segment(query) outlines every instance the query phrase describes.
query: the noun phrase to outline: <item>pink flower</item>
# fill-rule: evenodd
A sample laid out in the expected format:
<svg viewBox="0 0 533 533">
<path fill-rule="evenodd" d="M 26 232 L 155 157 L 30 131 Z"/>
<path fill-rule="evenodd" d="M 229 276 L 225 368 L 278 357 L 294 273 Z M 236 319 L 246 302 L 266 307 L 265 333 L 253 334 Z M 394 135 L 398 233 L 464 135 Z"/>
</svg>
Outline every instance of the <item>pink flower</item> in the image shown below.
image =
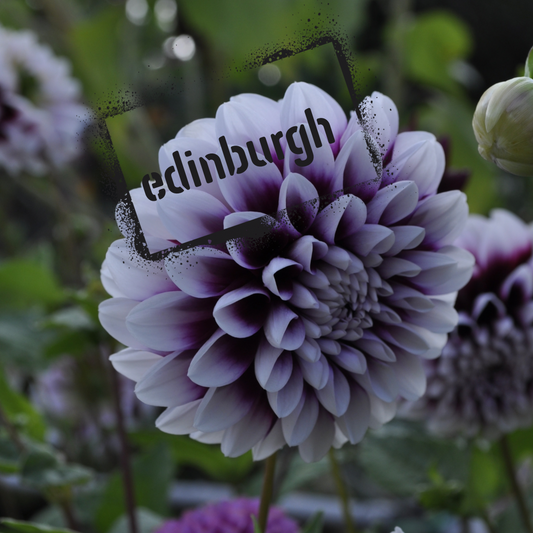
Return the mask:
<svg viewBox="0 0 533 533">
<path fill-rule="evenodd" d="M 406 407 L 406 412 L 411 416 L 427 419 L 431 429 L 441 434 L 474 436 L 480 434 L 489 438 L 496 438 L 519 427 L 529 426 L 533 420 L 533 237 L 531 228 L 510 212 L 503 210 L 494 210 L 489 218 L 476 215 L 470 217 L 465 230 L 455 244 L 473 253 L 476 259 L 472 280 L 458 293 L 456 308 L 459 314 L 459 322 L 443 352 L 441 359 L 427 362 L 428 388 L 426 395 L 419 401 Z"/>
<path fill-rule="evenodd" d="M 35 34 L 29 31 L 13 31 L 0 27 L 0 166 L 11 174 L 18 174 L 24 171 L 34 174 L 42 174 L 51 168 L 59 168 L 75 157 L 79 151 L 80 142 L 77 137 L 85 127 L 81 116 L 87 116 L 88 109 L 79 103 L 81 91 L 78 82 L 70 76 L 70 67 L 64 59 L 57 58 L 47 46 L 38 43 Z"/>
<path fill-rule="evenodd" d="M 466 198 L 460 191 L 436 194 L 445 166 L 443 150 L 431 134 L 423 132 L 398 133 L 398 113 L 391 99 L 376 92 L 364 101 L 361 109 L 369 125 L 365 133 L 354 112 L 349 122 L 338 104 L 320 88 L 304 83 L 293 83 L 279 103 L 251 93 L 238 96 L 220 107 L 215 119 L 198 120 L 185 127 L 159 151 L 161 175 L 174 164 L 174 154 L 191 151 L 197 169 L 202 168 L 200 156 L 218 153 L 226 178 L 217 178 L 216 161 L 210 161 L 213 180 L 196 188 L 189 174 L 190 189 L 176 195 L 166 189 L 162 199 L 151 203 L 140 189 L 131 194 L 152 252 L 288 208 L 288 213 L 269 219 L 273 229 L 267 237 L 251 242 L 230 241 L 223 247 L 204 246 L 169 255 L 165 260 L 150 264 L 136 256 L 128 239 L 113 242 L 102 268 L 102 281 L 112 298 L 100 304 L 100 320 L 109 333 L 129 348 L 110 357 L 116 369 L 137 382 L 136 394 L 145 403 L 166 407 L 156 424 L 164 432 L 190 435 L 201 442 L 220 443 L 224 454 L 235 457 L 252 449 L 255 460 L 265 458 L 286 444 L 298 447 L 304 461 L 317 461 L 333 446 L 360 442 L 368 427 L 377 427 L 394 417 L 397 397 L 417 400 L 426 390 L 422 359 L 438 357 L 458 319 L 453 306 L 454 293 L 469 281 L 474 260 L 469 252 L 453 245 L 467 218 Z M 314 134 L 305 111 L 311 109 L 321 142 L 313 144 L 313 161 L 305 166 L 297 164 L 310 154 L 298 154 L 281 138 L 281 154 L 269 135 L 298 126 L 293 138 L 297 147 Z M 222 135 L 230 146 L 244 147 L 258 160 L 268 161 L 262 166 L 252 165 L 241 175 L 230 171 L 219 146 Z M 124 220 L 118 218 L 124 234 L 131 236 Z M 317 119 L 325 119 L 332 132 L 328 139 L 326 126 Z M 241 165 L 235 149 L 234 169 Z M 367 142 L 374 147 L 375 158 L 368 151 Z"/>
<path fill-rule="evenodd" d="M 185 512 L 180 519 L 167 521 L 154 533 L 253 533 L 254 529 L 251 514 L 257 516 L 259 508 L 259 499 L 238 498 L 237 499 L 210 504 L 204 507 Z M 282 510 L 276 507 L 270 507 L 269 512 L 266 533 L 298 533 L 299 529 L 297 523 L 285 515 Z"/>
</svg>

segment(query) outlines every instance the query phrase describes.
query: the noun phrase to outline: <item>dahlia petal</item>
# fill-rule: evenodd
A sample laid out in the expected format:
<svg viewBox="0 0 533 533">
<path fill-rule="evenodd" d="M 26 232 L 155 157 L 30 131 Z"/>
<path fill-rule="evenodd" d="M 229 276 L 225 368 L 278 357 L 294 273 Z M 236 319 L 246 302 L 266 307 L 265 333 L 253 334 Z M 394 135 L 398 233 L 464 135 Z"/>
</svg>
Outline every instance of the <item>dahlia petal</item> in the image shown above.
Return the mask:
<svg viewBox="0 0 533 533">
<path fill-rule="evenodd" d="M 294 411 L 287 416 L 282 418 L 282 430 L 286 441 L 289 446 L 297 446 L 307 439 L 315 426 L 319 412 L 319 403 L 314 393 L 309 391 L 304 390 L 299 403 Z"/>
<path fill-rule="evenodd" d="M 404 309 L 422 312 L 428 311 L 434 307 L 434 299 L 430 299 L 425 295 L 417 290 L 399 283 L 392 281 L 391 284 L 393 292 L 387 299 L 388 303 L 392 306 Z"/>
<path fill-rule="evenodd" d="M 390 180 L 397 182 L 409 180 L 415 182 L 418 187 L 419 198 L 423 198 L 436 192 L 445 168 L 445 159 L 444 150 L 431 133 L 423 132 L 403 132 L 398 135 L 395 141 L 391 161 L 386 170 Z"/>
<path fill-rule="evenodd" d="M 350 402 L 350 387 L 348 381 L 341 370 L 335 365 L 328 365 L 328 379 L 326 385 L 315 392 L 316 396 L 323 407 L 332 414 L 338 417 L 344 415 Z"/>
<path fill-rule="evenodd" d="M 161 356 L 148 351 L 138 350 L 128 348 L 111 355 L 109 359 L 113 365 L 114 369 L 129 379 L 138 382 L 155 364 L 161 360 Z"/>
<path fill-rule="evenodd" d="M 307 124 L 295 124 L 296 131 L 293 136 L 293 141 L 296 147 L 300 148 L 304 154 L 296 154 L 289 150 L 285 150 L 284 171 L 284 175 L 286 176 L 293 172 L 300 174 L 316 187 L 317 192 L 317 196 L 325 196 L 341 189 L 343 182 L 335 177 L 334 168 L 335 162 L 333 154 L 326 135 L 324 131 L 318 132 L 322 146 L 319 147 L 306 144 L 305 138 L 306 136 L 308 141 L 312 141 L 312 132 Z M 303 159 L 309 164 L 302 166 L 297 162 L 302 160 Z M 302 132 L 304 135 L 304 140 L 302 140 Z"/>
<path fill-rule="evenodd" d="M 129 193 L 142 229 L 146 237 L 151 236 L 167 240 L 171 240 L 173 238 L 171 234 L 164 225 L 159 217 L 157 209 L 157 202 L 150 201 L 142 188 L 130 189 Z M 121 217 L 117 217 L 117 221 L 120 229 L 120 222 Z"/>
<path fill-rule="evenodd" d="M 400 257 L 386 257 L 380 265 L 376 266 L 381 277 L 386 280 L 396 276 L 410 277 L 411 278 L 420 274 L 422 268 L 413 262 Z"/>
<path fill-rule="evenodd" d="M 122 294 L 131 299 L 140 301 L 159 293 L 177 290 L 175 285 L 164 270 L 163 261 L 149 261 L 141 258 L 131 244 L 124 239 L 119 239 L 111 244 L 106 255 L 106 265 L 115 285 Z M 164 241 L 166 246 L 171 244 Z"/>
<path fill-rule="evenodd" d="M 366 96 L 360 106 L 363 120 L 367 129 L 378 145 L 380 150 L 381 156 L 385 157 L 394 141 L 398 133 L 399 117 L 397 109 L 393 101 L 388 97 L 378 92 L 374 91 L 370 97 Z"/>
<path fill-rule="evenodd" d="M 310 235 L 305 235 L 297 240 L 289 246 L 285 252 L 288 257 L 301 265 L 305 271 L 306 271 L 314 275 L 315 271 L 312 267 L 312 263 L 318 260 L 326 255 L 328 248 L 327 244 L 317 239 Z"/>
<path fill-rule="evenodd" d="M 272 346 L 279 347 L 288 350 L 294 350 L 298 348 L 302 345 L 305 338 L 305 327 L 299 316 L 282 303 L 273 301 L 264 325 L 264 332 L 266 337 Z"/>
<path fill-rule="evenodd" d="M 350 390 L 350 401 L 346 413 L 342 416 L 336 419 L 336 422 L 343 434 L 347 437 L 351 444 L 356 444 L 362 440 L 368 428 L 370 421 L 370 402 L 368 394 L 356 383 L 351 383 Z"/>
<path fill-rule="evenodd" d="M 200 431 L 196 431 L 190 434 L 190 437 L 195 440 L 207 444 L 220 444 L 223 438 L 225 431 L 221 430 L 222 431 L 204 433 Z"/>
<path fill-rule="evenodd" d="M 129 330 L 126 326 L 126 318 L 129 313 L 139 305 L 139 302 L 125 298 L 116 297 L 101 302 L 99 306 L 99 321 L 107 332 L 114 338 L 123 344 L 131 348 L 141 350 L 146 350 L 147 346 L 136 338 Z"/>
<path fill-rule="evenodd" d="M 157 418 L 155 423 L 157 428 L 166 433 L 177 435 L 184 435 L 189 434 L 195 431 L 193 423 L 197 408 L 201 402 L 201 398 L 186 404 L 168 408 Z"/>
<path fill-rule="evenodd" d="M 332 416 L 323 409 L 320 409 L 316 423 L 311 433 L 307 439 L 299 445 L 299 452 L 303 460 L 308 463 L 319 461 L 327 454 L 333 443 L 335 435 L 335 424 Z"/>
<path fill-rule="evenodd" d="M 232 213 L 225 218 L 224 223 L 224 228 L 226 229 L 251 220 L 262 219 L 260 223 L 265 227 L 266 233 L 261 237 L 254 238 L 248 237 L 244 238 L 232 239 L 226 242 L 226 246 L 229 253 L 237 264 L 247 269 L 257 269 L 265 266 L 285 245 L 287 241 L 287 235 L 284 228 L 281 228 L 274 218 L 262 213 L 252 212 L 239 212 L 237 213 Z"/>
<path fill-rule="evenodd" d="M 282 130 L 285 131 L 296 124 L 307 123 L 307 118 L 305 114 L 305 110 L 310 108 L 314 117 L 315 121 L 321 118 L 325 119 L 329 122 L 335 141 L 331 146 L 333 155 L 337 155 L 342 134 L 346 128 L 347 124 L 347 119 L 342 109 L 338 103 L 322 89 L 304 82 L 297 82 L 290 85 L 285 94 L 281 104 L 280 118 Z M 323 127 L 318 126 L 320 130 Z"/>
<path fill-rule="evenodd" d="M 149 405 L 168 407 L 186 404 L 196 400 L 204 396 L 206 389 L 197 385 L 187 377 L 187 372 L 191 359 L 192 352 L 175 352 L 164 357 L 150 369 L 146 375 L 138 382 L 135 388 L 135 394 L 141 401 Z"/>
<path fill-rule="evenodd" d="M 165 351 L 182 350 L 198 347 L 215 331 L 216 326 L 212 316 L 212 300 L 193 298 L 178 291 L 156 295 L 143 301 L 130 311 L 126 318 L 126 326 L 133 336 L 141 342 L 153 349 Z"/>
<path fill-rule="evenodd" d="M 411 311 L 406 310 L 403 314 L 405 318 L 408 322 L 422 327 L 436 333 L 450 333 L 458 323 L 458 315 L 455 309 L 447 303 L 437 300 L 433 300 L 434 306 L 432 309 L 423 312 Z"/>
<path fill-rule="evenodd" d="M 321 351 L 320 347 L 318 343 L 314 338 L 306 337 L 302 345 L 297 349 L 295 351 L 296 354 L 305 361 L 312 363 L 316 362 L 320 359 L 321 355 Z M 320 330 L 317 334 L 320 335 Z"/>
<path fill-rule="evenodd" d="M 207 154 L 216 152 L 220 148 L 217 141 L 215 145 L 210 139 L 202 138 L 195 138 L 181 135 L 179 132 L 176 137 L 163 145 L 159 151 L 159 164 L 161 177 L 164 177 L 168 168 L 174 169 L 170 176 L 174 186 L 183 189 L 180 193 L 171 193 L 167 190 L 165 198 L 174 197 L 183 197 L 187 198 L 191 192 L 200 192 L 195 187 L 194 179 L 188 167 L 188 162 L 194 162 L 197 170 L 201 173 L 203 168 L 199 158 Z M 213 161 L 208 160 L 204 160 L 207 164 L 212 177 L 212 181 L 208 183 L 205 179 L 201 181 L 201 192 L 209 195 L 218 200 L 227 207 L 226 202 L 220 190 L 220 181 L 217 177 L 217 170 Z M 176 171 L 176 165 L 173 155 L 177 150 L 180 154 L 186 179 L 186 184 L 182 183 L 181 178 Z M 187 151 L 191 151 L 191 157 L 185 158 L 184 155 Z M 159 204 L 159 200 L 152 203 Z"/>
<path fill-rule="evenodd" d="M 259 211 L 265 213 L 273 213 L 277 211 L 278 195 L 283 179 L 278 167 L 273 163 L 268 163 L 263 166 L 249 166 L 248 169 L 241 174 L 227 175 L 225 179 L 221 180 L 219 184 L 222 194 L 229 205 L 236 211 Z M 241 147 L 244 151 L 247 148 Z"/>
<path fill-rule="evenodd" d="M 262 460 L 270 456 L 286 444 L 281 427 L 281 420 L 278 419 L 272 427 L 266 437 L 252 448 L 253 460 L 258 461 Z"/>
<path fill-rule="evenodd" d="M 362 338 L 357 341 L 357 348 L 365 352 L 373 358 L 386 362 L 394 362 L 396 359 L 394 352 L 385 342 L 368 330 L 365 330 Z"/>
<path fill-rule="evenodd" d="M 254 282 L 251 282 L 246 285 L 225 294 L 218 300 L 213 310 L 213 316 L 220 328 L 233 337 L 242 338 L 248 337 L 256 333 L 265 323 L 269 310 L 269 296 L 267 291 Z"/>
<path fill-rule="evenodd" d="M 327 360 L 321 352 L 319 359 L 314 362 L 310 362 L 305 359 L 300 358 L 298 362 L 300 366 L 304 380 L 312 387 L 317 390 L 324 388 L 326 386 L 329 376 L 329 365 Z"/>
<path fill-rule="evenodd" d="M 197 352 L 190 364 L 187 374 L 192 381 L 204 387 L 221 387 L 234 382 L 246 371 L 253 361 L 253 355 L 257 348 L 257 339 L 253 338 L 239 339 L 230 336 L 220 329 L 213 334 Z"/>
<path fill-rule="evenodd" d="M 366 224 L 355 233 L 342 241 L 343 246 L 346 246 L 350 250 L 360 256 L 366 256 L 371 252 L 382 254 L 390 250 L 395 241 L 395 233 L 390 229 L 382 225 L 370 224 Z"/>
<path fill-rule="evenodd" d="M 211 144 L 213 148 L 216 147 L 218 142 L 215 127 L 215 118 L 202 118 L 195 120 L 182 128 L 177 132 L 176 138 L 179 138 L 183 137 L 189 139 L 200 139 Z"/>
<path fill-rule="evenodd" d="M 262 276 L 264 285 L 274 294 L 284 300 L 290 300 L 293 294 L 294 287 L 293 280 L 294 276 L 302 270 L 302 266 L 298 263 L 289 259 L 280 257 L 276 257 L 263 269 Z"/>
<path fill-rule="evenodd" d="M 269 379 L 276 362 L 282 353 L 284 349 L 274 347 L 263 337 L 260 342 L 254 359 L 255 367 L 255 374 L 258 381 L 263 388 L 264 388 Z"/>
<path fill-rule="evenodd" d="M 303 309 L 318 308 L 319 304 L 315 294 L 306 287 L 301 284 L 297 282 L 293 282 L 292 288 L 293 288 L 292 294 L 288 301 L 294 306 Z"/>
<path fill-rule="evenodd" d="M 206 192 L 198 190 L 191 190 L 184 194 L 176 194 L 168 195 L 157 202 L 158 212 L 161 219 L 165 226 L 175 239 L 182 243 L 206 236 L 224 229 L 224 217 L 230 213 L 229 209 L 220 201 Z"/>
<path fill-rule="evenodd" d="M 270 135 L 281 130 L 280 115 L 281 106 L 278 102 L 257 94 L 241 94 L 230 98 L 230 101 L 219 106 L 216 115 L 216 137 L 225 136 L 229 145 L 240 145 L 245 146 L 247 142 L 252 141 L 256 151 L 265 155 L 259 139 L 264 136 L 267 142 L 270 154 L 277 160 L 274 146 Z M 280 140 L 282 150 L 285 150 L 286 140 L 283 136 Z"/>
<path fill-rule="evenodd" d="M 235 284 L 237 278 L 241 283 L 243 278 L 247 279 L 248 273 L 237 265 L 229 254 L 215 248 L 205 247 L 195 247 L 184 251 L 168 255 L 165 261 L 166 271 L 177 287 L 187 294 L 196 298 L 203 298 L 219 296 Z"/>
<path fill-rule="evenodd" d="M 223 387 L 213 387 L 208 390 L 198 408 L 194 421 L 194 425 L 199 431 L 207 433 L 225 430 L 243 419 L 249 412 L 255 403 L 255 399 L 244 381 L 247 376 L 243 376 L 239 381 Z"/>
<path fill-rule="evenodd" d="M 374 197 L 367 205 L 367 224 L 380 224 L 384 226 L 389 226 L 412 214 L 418 202 L 418 189 L 416 185 L 413 181 L 402 181 L 387 186 L 378 191 Z"/>
<path fill-rule="evenodd" d="M 285 224 L 294 236 L 299 236 L 309 228 L 315 219 L 317 215 L 319 207 L 319 202 L 317 189 L 302 174 L 291 172 L 285 177 L 280 189 L 278 186 L 279 194 L 278 211 L 283 211 L 282 224 Z"/>
<path fill-rule="evenodd" d="M 505 301 L 509 298 L 512 292 L 518 296 L 519 294 L 522 301 L 526 302 L 532 298 L 533 294 L 533 273 L 529 265 L 521 265 L 513 271 L 505 280 L 501 286 L 499 294 Z"/>
<path fill-rule="evenodd" d="M 100 276 L 102 284 L 106 292 L 111 296 L 115 298 L 128 298 L 119 288 L 112 276 L 109 268 L 108 268 L 106 260 L 103 261 L 100 272 Z"/>
<path fill-rule="evenodd" d="M 366 358 L 362 352 L 354 347 L 340 342 L 341 350 L 339 354 L 329 356 L 331 361 L 340 367 L 352 373 L 359 374 L 363 374 L 366 372 L 367 366 Z"/>
<path fill-rule="evenodd" d="M 373 394 L 369 394 L 370 404 L 370 420 L 369 427 L 373 429 L 378 429 L 382 425 L 390 421 L 395 415 L 397 406 L 396 402 L 387 402 L 381 399 L 377 396 Z"/>
<path fill-rule="evenodd" d="M 466 222 L 468 214 L 468 207 L 466 201 L 466 195 L 459 191 L 449 191 L 428 198 L 421 202 L 410 220 L 410 224 L 423 227 L 426 231 L 423 243 L 438 248 L 452 244 L 462 232 Z"/>
<path fill-rule="evenodd" d="M 421 361 L 419 357 L 404 351 L 397 351 L 397 361 L 394 367 L 396 377 L 399 387 L 399 394 L 408 401 L 415 401 L 422 397 L 426 389 L 426 375 Z"/>
<path fill-rule="evenodd" d="M 370 135 L 366 134 L 362 131 L 357 131 L 347 140 L 340 152 L 335 162 L 335 172 L 336 178 L 342 185 L 344 192 L 354 195 L 366 202 L 371 200 L 379 189 L 381 184 L 382 160 L 375 157 L 379 150 L 377 145 Z"/>
<path fill-rule="evenodd" d="M 285 386 L 278 391 L 272 392 L 267 392 L 267 397 L 270 405 L 275 414 L 280 418 L 286 417 L 296 409 L 301 400 L 304 388 L 302 373 L 298 365 L 294 365 L 291 377 Z"/>
<path fill-rule="evenodd" d="M 398 382 L 396 376 L 395 371 L 393 366 L 374 359 L 368 359 L 368 373 L 372 389 L 377 396 L 382 400 L 386 402 L 392 402 L 398 394 L 399 390 Z"/>
<path fill-rule="evenodd" d="M 411 353 L 418 355 L 423 355 L 430 349 L 430 345 L 424 336 L 420 335 L 418 327 L 404 324 L 388 324 L 387 327 L 379 328 L 379 334 L 382 339 Z"/>
<path fill-rule="evenodd" d="M 323 260 L 331 265 L 336 267 L 341 270 L 346 271 L 350 267 L 351 261 L 351 256 L 349 252 L 338 246 L 332 245 L 328 247 L 328 252 L 323 258 Z"/>
<path fill-rule="evenodd" d="M 453 246 L 446 246 L 434 253 L 430 254 L 435 257 L 417 255 L 425 253 L 423 252 L 411 252 L 402 252 L 402 256 L 407 256 L 406 258 L 418 264 L 422 263 L 423 271 L 412 279 L 412 283 L 417 287 L 422 289 L 426 294 L 433 295 L 445 294 L 459 290 L 470 280 L 475 260 L 471 253 L 463 249 Z"/>
<path fill-rule="evenodd" d="M 395 239 L 392 247 L 384 254 L 388 256 L 396 256 L 401 251 L 418 247 L 424 239 L 426 232 L 424 228 L 412 225 L 408 226 L 394 226 L 390 228 L 394 233 Z M 411 218 L 410 223 L 413 223 Z"/>
<path fill-rule="evenodd" d="M 259 404 L 250 410 L 245 417 L 227 429 L 224 434 L 221 444 L 221 450 L 224 455 L 228 457 L 237 457 L 248 451 L 266 436 L 272 425 L 272 411 L 260 401 Z"/>
<path fill-rule="evenodd" d="M 366 215 L 366 207 L 362 200 L 350 194 L 346 194 L 335 200 L 319 212 L 311 228 L 311 232 L 318 238 L 330 244 L 334 244 L 336 240 L 340 239 L 353 234 L 363 227 Z"/>
</svg>

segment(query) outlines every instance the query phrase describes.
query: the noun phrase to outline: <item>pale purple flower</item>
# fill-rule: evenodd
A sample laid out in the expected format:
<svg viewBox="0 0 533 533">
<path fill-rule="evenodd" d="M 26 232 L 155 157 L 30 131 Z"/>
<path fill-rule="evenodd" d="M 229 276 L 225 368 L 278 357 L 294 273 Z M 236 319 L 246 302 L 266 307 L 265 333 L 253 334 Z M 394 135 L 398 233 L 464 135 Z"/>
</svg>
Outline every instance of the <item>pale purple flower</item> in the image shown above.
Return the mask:
<svg viewBox="0 0 533 533">
<path fill-rule="evenodd" d="M 475 214 L 469 218 L 464 232 L 455 244 L 472 252 L 477 260 L 471 281 L 458 293 L 456 308 L 459 314 L 458 326 L 451 335 L 440 359 L 427 362 L 428 387 L 424 398 L 405 408 L 410 416 L 426 418 L 432 430 L 445 435 L 484 436 L 493 439 L 519 427 L 529 426 L 533 421 L 533 237 L 531 228 L 510 212 L 503 210 L 494 210 L 489 219 Z"/>
<path fill-rule="evenodd" d="M 169 520 L 157 529 L 155 533 L 253 533 L 254 529 L 251 514 L 257 517 L 259 509 L 259 499 L 239 498 L 233 500 L 223 501 L 185 512 L 180 519 Z M 299 528 L 296 522 L 285 515 L 280 508 L 271 505 L 269 512 L 266 533 L 299 533 Z"/>
<path fill-rule="evenodd" d="M 156 264 L 141 260 L 131 249 L 131 232 L 124 219 L 117 217 L 126 239 L 112 243 L 102 269 L 102 282 L 112 298 L 100 304 L 100 320 L 109 333 L 129 348 L 110 357 L 115 369 L 137 382 L 136 394 L 143 402 L 168 408 L 156 422 L 161 431 L 188 435 L 203 442 L 220 443 L 225 456 L 238 456 L 251 449 L 256 460 L 267 457 L 286 444 L 298 447 L 304 461 L 317 461 L 333 446 L 360 442 L 368 427 L 376 428 L 394 417 L 397 397 L 416 400 L 426 391 L 422 359 L 438 357 L 458 319 L 453 307 L 454 293 L 470 279 L 473 263 L 471 253 L 453 245 L 467 218 L 467 202 L 462 192 L 436 193 L 445 165 L 443 150 L 431 134 L 423 132 L 398 133 L 398 113 L 391 99 L 376 92 L 361 105 L 368 132 L 364 132 L 354 112 L 348 122 L 340 106 L 321 89 L 305 83 L 293 83 L 279 103 L 252 93 L 236 96 L 219 108 L 215 119 L 196 120 L 160 149 L 161 174 L 174 163 L 172 153 L 191 151 L 198 168 L 202 168 L 198 156 L 218 152 L 218 138 L 224 135 L 230 146 L 252 146 L 258 159 L 273 159 L 262 167 L 251 166 L 243 173 L 219 179 L 212 165 L 213 182 L 150 202 L 140 188 L 131 192 L 150 250 L 156 251 L 284 209 L 300 205 L 297 210 L 269 219 L 274 229 L 266 238 L 250 243 L 230 241 L 223 248 L 206 246 L 172 254 Z M 329 121 L 334 138 L 331 144 L 320 127 L 321 147 L 313 146 L 313 163 L 299 167 L 295 155 L 283 141 L 281 158 L 270 143 L 270 134 L 304 124 L 294 138 L 301 147 L 302 135 L 313 136 L 304 111 Z M 263 135 L 268 139 L 267 157 L 259 140 Z M 378 157 L 371 158 L 366 142 L 373 147 Z"/>
<path fill-rule="evenodd" d="M 70 76 L 70 67 L 66 60 L 55 56 L 49 47 L 38 43 L 36 36 L 30 31 L 13 31 L 0 26 L 0 166 L 13 175 L 26 171 L 32 174 L 42 174 L 52 168 L 59 168 L 78 154 L 80 147 L 78 136 L 85 127 L 82 117 L 87 116 L 88 109 L 79 102 L 81 93 L 79 83 Z"/>
</svg>

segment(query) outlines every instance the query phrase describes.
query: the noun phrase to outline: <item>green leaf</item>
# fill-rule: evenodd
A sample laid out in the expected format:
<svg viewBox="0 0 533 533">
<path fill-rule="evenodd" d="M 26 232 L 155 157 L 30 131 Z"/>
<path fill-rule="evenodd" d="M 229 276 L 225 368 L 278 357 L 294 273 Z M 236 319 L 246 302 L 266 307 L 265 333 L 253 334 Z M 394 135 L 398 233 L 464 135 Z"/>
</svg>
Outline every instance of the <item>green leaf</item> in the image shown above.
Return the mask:
<svg viewBox="0 0 533 533">
<path fill-rule="evenodd" d="M 138 445 L 145 447 L 154 445 L 159 442 L 164 442 L 168 445 L 174 461 L 180 466 L 187 465 L 192 466 L 202 471 L 213 479 L 231 482 L 237 482 L 243 479 L 250 471 L 253 465 L 251 452 L 236 458 L 227 458 L 220 452 L 220 447 L 198 442 L 187 436 L 176 436 L 163 433 L 157 430 L 136 431 L 130 435 L 131 440 Z"/>
<path fill-rule="evenodd" d="M 303 529 L 301 533 L 321 533 L 323 529 L 324 525 L 324 513 L 321 511 L 319 511 L 313 515 L 306 524 Z"/>
<path fill-rule="evenodd" d="M 427 434 L 417 425 L 398 421 L 394 421 L 377 431 L 368 434 L 358 447 L 358 456 L 360 465 L 371 479 L 379 484 L 393 494 L 401 496 L 411 496 L 419 492 L 420 488 L 427 486 L 428 476 L 434 469 L 434 465 L 438 465 L 438 474 L 444 479 L 465 483 L 468 474 L 469 452 L 467 448 L 461 449 L 452 441 L 440 440 Z"/>
<path fill-rule="evenodd" d="M 65 464 L 54 450 L 46 446 L 40 446 L 30 451 L 24 460 L 21 471 L 24 481 L 41 490 L 55 490 L 87 483 L 92 477 L 92 471 L 84 466 L 72 464 Z"/>
<path fill-rule="evenodd" d="M 139 507 L 136 510 L 136 514 L 138 529 L 139 533 L 153 533 L 164 522 L 165 518 L 145 508 Z M 115 522 L 110 530 L 110 533 L 130 533 L 129 519 L 127 515 L 123 515 Z"/>
<path fill-rule="evenodd" d="M 24 396 L 14 391 L 9 385 L 4 374 L 4 372 L 0 365 L 0 403 L 6 415 L 13 424 L 20 426 L 27 435 L 37 440 L 44 440 L 46 430 L 46 426 L 41 416 Z"/>
<path fill-rule="evenodd" d="M 525 71 L 524 76 L 526 77 L 533 78 L 533 47 L 532 47 L 529 52 L 527 59 L 526 58 Z"/>
<path fill-rule="evenodd" d="M 252 514 L 252 515 L 249 516 L 251 517 L 253 524 L 253 529 L 254 533 L 263 533 L 257 520 L 256 516 Z"/>
<path fill-rule="evenodd" d="M 450 68 L 454 61 L 464 58 L 468 55 L 473 46 L 473 41 L 467 26 L 459 17 L 450 12 L 434 10 L 418 16 L 406 36 L 405 43 L 405 64 L 407 76 L 414 81 L 439 88 L 452 93 L 458 93 L 459 86 L 451 75 Z"/>
<path fill-rule="evenodd" d="M 5 432 L 1 432 L 0 435 L 0 473 L 8 474 L 18 472 L 20 466 L 19 461 L 19 451 L 15 445 Z"/>
<path fill-rule="evenodd" d="M 157 514 L 164 515 L 168 514 L 167 503 L 167 494 L 174 472 L 174 463 L 169 448 L 166 443 L 162 442 L 148 450 L 133 461 L 133 473 L 135 494 L 137 505 L 142 506 Z M 95 521 L 95 527 L 101 533 L 109 531 L 118 518 L 126 512 L 124 504 L 123 482 L 121 473 L 117 471 L 111 476 L 102 496 L 100 504 L 96 512 Z"/>
<path fill-rule="evenodd" d="M 5 533 L 75 533 L 69 529 L 63 529 L 52 527 L 46 525 L 30 522 L 15 520 L 8 518 L 0 518 L 0 532 Z"/>
<path fill-rule="evenodd" d="M 20 259 L 13 259 L 0 263 L 0 294 L 2 294 L 2 300 L 0 304 L 4 306 L 8 304 L 10 308 L 17 307 L 22 308 L 30 305 L 41 304 L 56 304 L 64 299 L 64 293 L 55 276 L 48 268 L 32 260 Z"/>
</svg>

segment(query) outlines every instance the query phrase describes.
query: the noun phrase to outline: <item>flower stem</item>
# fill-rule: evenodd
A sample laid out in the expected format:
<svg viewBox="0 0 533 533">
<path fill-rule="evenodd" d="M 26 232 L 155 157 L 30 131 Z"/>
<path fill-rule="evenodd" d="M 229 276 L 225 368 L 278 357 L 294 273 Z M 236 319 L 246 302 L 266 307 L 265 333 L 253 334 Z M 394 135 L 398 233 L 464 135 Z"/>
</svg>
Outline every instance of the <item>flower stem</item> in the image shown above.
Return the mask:
<svg viewBox="0 0 533 533">
<path fill-rule="evenodd" d="M 120 462 L 125 498 L 126 507 L 129 525 L 129 533 L 139 533 L 136 512 L 136 506 L 132 471 L 128 438 L 126 433 L 120 395 L 120 384 L 117 373 L 112 367 L 110 371 L 115 413 L 121 450 L 120 455 Z"/>
<path fill-rule="evenodd" d="M 328 453 L 331 469 L 337 488 L 338 495 L 341 503 L 343 515 L 347 533 L 356 533 L 356 530 L 350 509 L 348 492 L 345 483 L 341 474 L 338 462 L 333 448 L 330 448 Z"/>
<path fill-rule="evenodd" d="M 515 497 L 524 526 L 527 533 L 533 533 L 533 528 L 530 516 L 524 494 L 518 482 L 516 475 L 516 469 L 508 440 L 506 435 L 503 435 L 500 441 L 501 450 L 507 476 L 511 485 L 512 491 Z"/>
<path fill-rule="evenodd" d="M 265 473 L 264 477 L 259 510 L 258 522 L 261 533 L 266 533 L 266 529 L 269 509 L 273 492 L 275 467 L 277 454 L 275 453 L 265 460 Z"/>
</svg>

